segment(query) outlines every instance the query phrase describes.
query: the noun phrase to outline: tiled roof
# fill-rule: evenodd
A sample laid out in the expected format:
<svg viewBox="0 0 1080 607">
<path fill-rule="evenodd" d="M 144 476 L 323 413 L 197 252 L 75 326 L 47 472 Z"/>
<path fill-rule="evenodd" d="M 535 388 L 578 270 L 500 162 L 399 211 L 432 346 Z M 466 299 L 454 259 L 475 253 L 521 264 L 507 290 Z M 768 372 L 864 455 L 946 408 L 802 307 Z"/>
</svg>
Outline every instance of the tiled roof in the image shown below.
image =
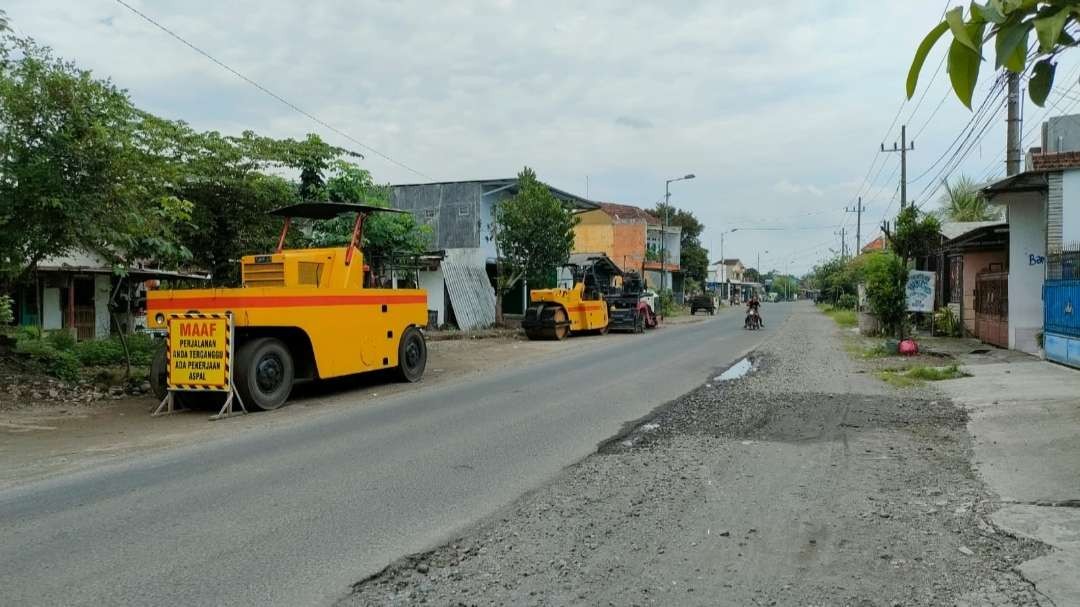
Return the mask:
<svg viewBox="0 0 1080 607">
<path fill-rule="evenodd" d="M 601 210 L 613 218 L 624 220 L 638 220 L 648 224 L 656 225 L 660 225 L 660 220 L 652 214 L 641 208 L 631 205 L 601 202 L 599 204 Z"/>
</svg>

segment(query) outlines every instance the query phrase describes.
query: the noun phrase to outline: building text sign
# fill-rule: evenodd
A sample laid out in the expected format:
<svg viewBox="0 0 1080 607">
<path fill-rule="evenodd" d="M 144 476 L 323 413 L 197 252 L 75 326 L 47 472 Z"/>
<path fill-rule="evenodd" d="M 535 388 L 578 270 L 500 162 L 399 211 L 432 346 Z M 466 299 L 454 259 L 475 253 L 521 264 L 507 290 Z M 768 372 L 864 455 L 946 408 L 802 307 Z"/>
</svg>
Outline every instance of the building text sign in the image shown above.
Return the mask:
<svg viewBox="0 0 1080 607">
<path fill-rule="evenodd" d="M 906 290 L 907 311 L 916 312 L 933 312 L 935 295 L 935 273 L 930 271 L 923 271 L 911 270 L 908 274 Z"/>
<path fill-rule="evenodd" d="M 232 353 L 232 326 L 231 317 L 223 314 L 203 314 L 192 313 L 170 315 L 168 319 L 168 336 L 167 353 L 169 390 L 209 391 L 229 391 L 231 382 L 230 361 Z"/>
</svg>

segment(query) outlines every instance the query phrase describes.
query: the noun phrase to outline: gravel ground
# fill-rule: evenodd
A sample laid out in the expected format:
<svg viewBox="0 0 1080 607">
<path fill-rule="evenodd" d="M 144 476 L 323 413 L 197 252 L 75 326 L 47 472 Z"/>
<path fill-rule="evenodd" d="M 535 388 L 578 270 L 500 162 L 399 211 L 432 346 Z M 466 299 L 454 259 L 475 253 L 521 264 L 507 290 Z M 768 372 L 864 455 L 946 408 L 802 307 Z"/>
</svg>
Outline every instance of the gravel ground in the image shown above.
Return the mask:
<svg viewBox="0 0 1080 607">
<path fill-rule="evenodd" d="M 1012 567 L 1043 552 L 1044 546 L 1004 535 L 987 522 L 995 501 L 972 471 L 964 414 L 928 387 L 900 391 L 875 380 L 843 352 L 834 324 L 808 306 L 802 306 L 753 357 L 755 370 L 740 380 L 710 382 L 638 421 L 553 481 L 449 544 L 403 559 L 358 584 L 342 605 L 972 605 L 1040 605 L 1040 596 Z"/>
</svg>

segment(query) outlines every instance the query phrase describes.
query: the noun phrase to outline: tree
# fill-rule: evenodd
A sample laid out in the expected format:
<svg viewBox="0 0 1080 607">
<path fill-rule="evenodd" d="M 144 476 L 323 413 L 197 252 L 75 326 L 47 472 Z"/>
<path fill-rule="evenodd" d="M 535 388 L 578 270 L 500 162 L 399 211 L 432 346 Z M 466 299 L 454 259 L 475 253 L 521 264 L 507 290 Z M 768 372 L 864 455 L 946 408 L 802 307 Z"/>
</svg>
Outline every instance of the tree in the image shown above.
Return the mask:
<svg viewBox="0 0 1080 607">
<path fill-rule="evenodd" d="M 414 256 L 426 251 L 430 244 L 432 231 L 430 226 L 418 225 L 411 213 L 374 213 L 365 220 L 362 246 L 367 263 L 379 274 L 398 257 Z M 360 203 L 389 208 L 388 187 L 375 184 L 369 172 L 347 161 L 339 160 L 332 165 L 333 173 L 325 182 L 323 190 L 312 193 L 331 201 Z M 354 223 L 354 217 L 342 216 L 334 219 L 316 222 L 312 229 L 311 244 L 315 246 L 344 246 L 350 242 Z M 317 177 L 323 182 L 321 171 Z"/>
<path fill-rule="evenodd" d="M 907 265 L 902 258 L 892 252 L 880 251 L 869 254 L 866 265 L 867 298 L 870 309 L 888 333 L 901 337 L 906 316 L 906 299 Z"/>
<path fill-rule="evenodd" d="M 1036 105 L 1043 106 L 1054 83 L 1057 55 L 1079 43 L 1068 27 L 1080 23 L 1080 0 L 990 0 L 984 4 L 972 1 L 965 21 L 963 7 L 956 7 L 946 12 L 944 20 L 931 30 L 917 48 L 905 83 L 908 99 L 914 95 L 921 70 L 931 49 L 946 32 L 950 32 L 953 38 L 948 51 L 948 71 L 954 92 L 964 105 L 970 108 L 983 56 L 983 46 L 992 39 L 995 50 L 995 69 L 1004 68 L 1012 73 L 1023 74 L 1032 63 L 1029 96 Z M 1036 49 L 1029 55 L 1028 40 L 1033 29 L 1039 42 Z"/>
<path fill-rule="evenodd" d="M 758 269 L 754 268 L 746 268 L 744 271 L 744 279 L 750 282 L 763 283 L 763 277 L 760 273 Z"/>
<path fill-rule="evenodd" d="M 188 256 L 186 249 L 175 243 L 175 230 L 190 217 L 191 206 L 162 187 L 164 165 L 154 161 L 154 143 L 147 136 L 156 132 L 156 119 L 134 107 L 125 93 L 106 80 L 94 79 L 90 73 L 53 56 L 49 49 L 8 32 L 0 34 L 0 245 L 0 283 L 21 278 L 42 259 L 80 248 L 94 251 L 117 263 L 134 256 L 152 254 L 178 261 Z"/>
<path fill-rule="evenodd" d="M 900 258 L 906 266 L 910 260 L 921 257 L 925 257 L 936 251 L 940 243 L 940 221 L 931 214 L 922 213 L 913 205 L 908 205 L 898 213 L 893 231 L 887 234 L 891 247 Z"/>
<path fill-rule="evenodd" d="M 574 228 L 579 219 L 553 195 L 548 187 L 538 180 L 534 171 L 526 166 L 518 175 L 516 194 L 495 206 L 492 236 L 497 248 L 498 268 L 496 291 L 497 298 L 496 307 L 497 323 L 502 324 L 502 296 L 523 278 L 535 286 L 547 285 L 554 270 L 566 263 L 573 248 Z"/>
<path fill-rule="evenodd" d="M 708 251 L 701 246 L 700 238 L 705 226 L 695 216 L 692 212 L 661 203 L 649 212 L 655 216 L 664 219 L 666 216 L 666 224 L 680 227 L 680 267 L 685 277 L 690 278 L 702 284 L 707 281 L 709 264 Z"/>
<path fill-rule="evenodd" d="M 957 222 L 966 222 L 989 221 L 997 219 L 1001 216 L 998 211 L 990 206 L 981 192 L 977 184 L 969 176 L 960 176 L 951 183 L 945 182 L 945 193 L 941 196 L 939 215 L 947 220 Z"/>
</svg>

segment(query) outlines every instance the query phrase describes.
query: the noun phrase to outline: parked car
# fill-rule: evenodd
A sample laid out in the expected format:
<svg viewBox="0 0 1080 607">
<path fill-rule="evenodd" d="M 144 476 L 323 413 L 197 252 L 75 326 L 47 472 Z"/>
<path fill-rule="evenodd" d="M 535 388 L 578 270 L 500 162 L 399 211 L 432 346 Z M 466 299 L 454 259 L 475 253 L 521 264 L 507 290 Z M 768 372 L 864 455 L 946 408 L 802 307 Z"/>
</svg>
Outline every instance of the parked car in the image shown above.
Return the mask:
<svg viewBox="0 0 1080 607">
<path fill-rule="evenodd" d="M 714 315 L 717 307 L 716 297 L 711 294 L 705 293 L 703 294 L 696 295 L 690 299 L 690 305 L 691 315 L 693 315 L 699 310 L 705 311 L 710 315 Z"/>
</svg>

